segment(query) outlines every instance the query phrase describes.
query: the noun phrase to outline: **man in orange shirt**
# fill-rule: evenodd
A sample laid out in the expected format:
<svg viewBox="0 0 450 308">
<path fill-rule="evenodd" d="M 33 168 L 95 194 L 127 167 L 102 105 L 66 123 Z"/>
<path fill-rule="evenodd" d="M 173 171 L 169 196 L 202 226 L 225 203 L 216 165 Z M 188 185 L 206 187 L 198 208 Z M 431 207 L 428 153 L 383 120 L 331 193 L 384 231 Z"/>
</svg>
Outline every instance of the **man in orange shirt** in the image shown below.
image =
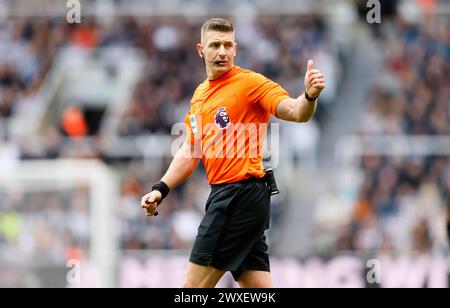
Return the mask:
<svg viewBox="0 0 450 308">
<path fill-rule="evenodd" d="M 325 86 L 324 76 L 317 70 L 313 68 L 313 62 L 309 59 L 305 80 L 305 91 L 297 98 L 290 98 L 288 94 L 281 86 L 261 75 L 234 65 L 237 48 L 233 25 L 225 19 L 215 18 L 206 22 L 201 28 L 201 43 L 197 44 L 198 53 L 205 63 L 207 78 L 196 90 L 191 101 L 191 109 L 186 117 L 187 137 L 186 141 L 177 153 L 168 170 L 161 180 L 153 186 L 151 192 L 142 197 L 141 207 L 145 209 L 147 217 L 157 214 L 156 208 L 172 189 L 187 179 L 193 172 L 202 158 L 212 190 L 206 205 L 206 213 L 201 223 L 191 252 L 189 264 L 183 287 L 214 287 L 226 271 L 230 271 L 241 287 L 272 287 L 265 231 L 269 226 L 270 194 L 263 169 L 261 151 L 266 128 L 271 114 L 283 120 L 298 122 L 307 122 L 315 112 L 318 97 Z"/>
</svg>

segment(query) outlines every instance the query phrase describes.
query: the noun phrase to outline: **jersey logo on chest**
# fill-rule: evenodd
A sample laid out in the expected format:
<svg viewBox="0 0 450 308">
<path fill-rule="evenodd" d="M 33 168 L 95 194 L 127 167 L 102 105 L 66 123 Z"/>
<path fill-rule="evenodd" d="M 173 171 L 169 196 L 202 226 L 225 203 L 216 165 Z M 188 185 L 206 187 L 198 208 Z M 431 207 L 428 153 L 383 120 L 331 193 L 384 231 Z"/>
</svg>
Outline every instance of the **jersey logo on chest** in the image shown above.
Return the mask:
<svg viewBox="0 0 450 308">
<path fill-rule="evenodd" d="M 214 121 L 217 127 L 221 129 L 226 129 L 230 125 L 231 121 L 226 109 L 226 107 L 220 107 L 217 111 L 215 115 Z"/>
</svg>

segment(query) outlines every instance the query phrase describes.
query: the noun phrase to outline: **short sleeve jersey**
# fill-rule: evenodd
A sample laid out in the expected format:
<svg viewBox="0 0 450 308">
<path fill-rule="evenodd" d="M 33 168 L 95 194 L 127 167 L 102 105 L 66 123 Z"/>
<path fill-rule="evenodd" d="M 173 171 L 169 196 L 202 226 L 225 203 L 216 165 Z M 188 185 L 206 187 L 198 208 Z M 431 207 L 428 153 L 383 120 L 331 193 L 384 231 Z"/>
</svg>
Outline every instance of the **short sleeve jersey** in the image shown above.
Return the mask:
<svg viewBox="0 0 450 308">
<path fill-rule="evenodd" d="M 275 115 L 278 104 L 290 95 L 281 86 L 262 75 L 249 70 L 234 66 L 223 76 L 215 80 L 207 80 L 198 86 L 191 100 L 191 107 L 186 117 L 185 122 L 187 130 L 187 143 L 201 147 L 201 153 L 209 184 L 233 183 L 253 177 L 260 178 L 264 176 L 262 161 L 262 151 L 268 123 L 271 114 Z"/>
</svg>

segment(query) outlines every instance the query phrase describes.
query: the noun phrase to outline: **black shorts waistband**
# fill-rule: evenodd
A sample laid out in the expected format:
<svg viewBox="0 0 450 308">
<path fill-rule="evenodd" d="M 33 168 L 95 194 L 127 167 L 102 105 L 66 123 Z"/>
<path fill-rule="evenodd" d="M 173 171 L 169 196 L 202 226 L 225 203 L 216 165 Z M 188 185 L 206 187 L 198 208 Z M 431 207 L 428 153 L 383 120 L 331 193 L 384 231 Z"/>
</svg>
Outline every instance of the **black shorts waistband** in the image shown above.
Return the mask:
<svg viewBox="0 0 450 308">
<path fill-rule="evenodd" d="M 211 188 L 217 188 L 226 186 L 230 185 L 243 184 L 247 184 L 261 182 L 265 182 L 265 178 L 264 177 L 260 178 L 252 177 L 251 178 L 236 182 L 227 183 L 215 184 L 210 184 Z"/>
</svg>

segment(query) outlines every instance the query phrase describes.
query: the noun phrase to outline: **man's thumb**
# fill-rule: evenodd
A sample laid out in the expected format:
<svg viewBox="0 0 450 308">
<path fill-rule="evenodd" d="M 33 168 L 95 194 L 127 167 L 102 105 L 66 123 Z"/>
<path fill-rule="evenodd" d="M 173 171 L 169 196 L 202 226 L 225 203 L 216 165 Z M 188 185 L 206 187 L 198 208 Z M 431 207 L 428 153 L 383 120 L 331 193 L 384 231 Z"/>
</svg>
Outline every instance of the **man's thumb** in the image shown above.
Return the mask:
<svg viewBox="0 0 450 308">
<path fill-rule="evenodd" d="M 310 59 L 309 61 L 308 59 L 307 69 L 308 71 L 312 70 L 314 62 L 312 62 L 314 61 Z"/>
</svg>

